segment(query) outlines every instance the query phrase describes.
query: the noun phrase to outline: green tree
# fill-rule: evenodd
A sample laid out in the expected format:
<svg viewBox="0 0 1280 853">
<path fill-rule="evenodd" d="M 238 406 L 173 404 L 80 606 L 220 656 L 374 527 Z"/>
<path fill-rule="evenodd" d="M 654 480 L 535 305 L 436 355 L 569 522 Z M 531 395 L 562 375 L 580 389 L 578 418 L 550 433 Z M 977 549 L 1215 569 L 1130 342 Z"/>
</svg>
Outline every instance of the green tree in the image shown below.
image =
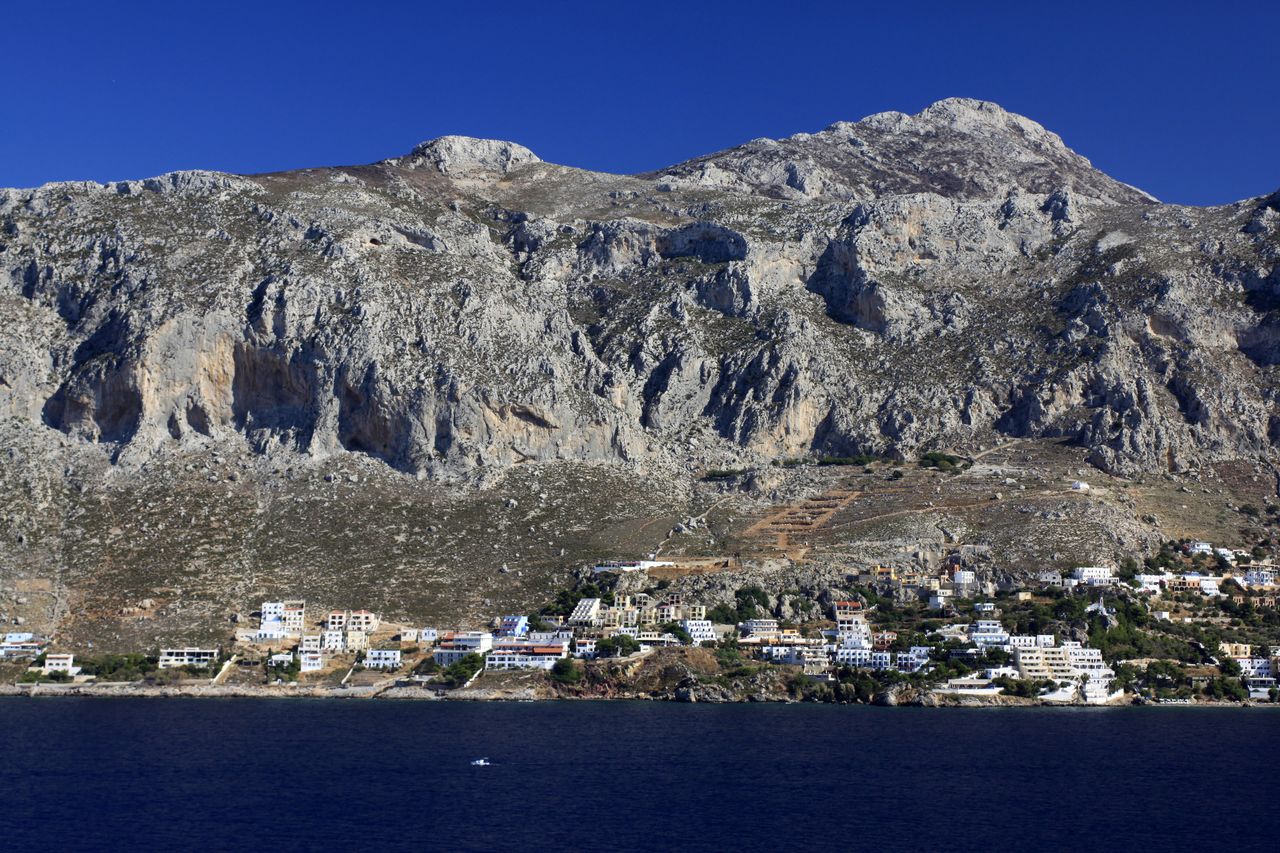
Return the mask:
<svg viewBox="0 0 1280 853">
<path fill-rule="evenodd" d="M 573 659 L 566 657 L 556 661 L 550 671 L 549 676 L 552 680 L 562 684 L 570 685 L 580 682 L 582 678 L 582 672 Z"/>
<path fill-rule="evenodd" d="M 640 645 L 636 638 L 623 634 L 617 634 L 611 637 L 604 638 L 596 642 L 596 655 L 601 658 L 610 657 L 624 657 L 639 651 Z"/>
<path fill-rule="evenodd" d="M 467 655 L 458 661 L 445 668 L 442 675 L 443 681 L 452 688 L 460 687 L 467 682 L 484 667 L 484 659 L 481 655 L 472 653 Z"/>
</svg>

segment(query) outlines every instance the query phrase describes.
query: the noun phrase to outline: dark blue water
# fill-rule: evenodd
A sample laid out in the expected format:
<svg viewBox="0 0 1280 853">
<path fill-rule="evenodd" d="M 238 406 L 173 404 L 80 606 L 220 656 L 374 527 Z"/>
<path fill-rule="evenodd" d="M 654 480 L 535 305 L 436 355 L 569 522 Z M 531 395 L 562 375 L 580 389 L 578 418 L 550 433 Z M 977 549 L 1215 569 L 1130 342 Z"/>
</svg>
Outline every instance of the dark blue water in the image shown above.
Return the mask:
<svg viewBox="0 0 1280 853">
<path fill-rule="evenodd" d="M 1264 709 L 884 709 L 865 707 L 572 703 L 494 704 L 288 700 L 0 699 L 0 850 L 96 849 L 289 851 L 294 850 L 863 850 L 1280 850 L 1280 781 L 1274 751 L 1280 713 Z M 484 755 L 497 766 L 469 766 Z"/>
</svg>

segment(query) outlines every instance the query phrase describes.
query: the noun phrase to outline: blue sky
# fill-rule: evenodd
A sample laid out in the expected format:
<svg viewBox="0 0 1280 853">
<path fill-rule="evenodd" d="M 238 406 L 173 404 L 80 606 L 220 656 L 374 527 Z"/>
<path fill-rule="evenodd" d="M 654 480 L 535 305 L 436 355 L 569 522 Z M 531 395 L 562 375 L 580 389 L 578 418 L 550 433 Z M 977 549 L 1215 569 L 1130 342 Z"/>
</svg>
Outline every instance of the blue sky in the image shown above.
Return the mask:
<svg viewBox="0 0 1280 853">
<path fill-rule="evenodd" d="M 52 180 L 137 178 L 188 167 L 247 172 L 367 162 L 402 153 L 422 139 L 452 133 L 513 139 L 553 162 L 620 173 L 652 169 L 760 136 L 783 136 L 890 109 L 913 112 L 944 96 L 990 99 L 1045 124 L 1106 172 L 1171 202 L 1219 204 L 1280 189 L 1277 35 L 1280 31 L 1280 4 L 1076 2 L 1037 12 L 1032 4 L 806 2 L 484 3 L 99 2 L 46 2 L 8 5 L 3 15 L 4 105 L 0 120 L 0 186 L 28 186 Z"/>
</svg>

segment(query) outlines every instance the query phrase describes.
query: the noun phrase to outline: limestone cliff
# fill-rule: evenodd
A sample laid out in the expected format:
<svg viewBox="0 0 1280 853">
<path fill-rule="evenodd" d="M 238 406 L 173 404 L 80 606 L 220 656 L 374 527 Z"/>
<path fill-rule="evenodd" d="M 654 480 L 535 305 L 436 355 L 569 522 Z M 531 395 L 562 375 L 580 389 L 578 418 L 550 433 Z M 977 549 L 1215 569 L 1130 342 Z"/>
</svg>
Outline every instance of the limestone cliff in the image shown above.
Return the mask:
<svg viewBox="0 0 1280 853">
<path fill-rule="evenodd" d="M 600 174 L 549 164 L 515 143 L 447 136 L 375 165 L 244 176 L 193 171 L 113 184 L 71 183 L 0 192 L 0 416 L 39 445 L 97 449 L 129 471 L 159 456 L 240 443 L 269 458 L 306 460 L 361 453 L 402 472 L 446 480 L 548 460 L 597 461 L 680 470 L 807 454 L 912 453 L 935 446 L 967 446 L 992 434 L 1069 437 L 1111 472 L 1181 468 L 1208 461 L 1272 456 L 1280 426 L 1275 371 L 1280 347 L 1280 195 L 1205 210 L 1164 204 L 1101 173 L 1040 125 L 984 102 L 953 98 L 913 116 L 887 113 L 782 140 L 761 140 L 638 177 Z"/>
</svg>

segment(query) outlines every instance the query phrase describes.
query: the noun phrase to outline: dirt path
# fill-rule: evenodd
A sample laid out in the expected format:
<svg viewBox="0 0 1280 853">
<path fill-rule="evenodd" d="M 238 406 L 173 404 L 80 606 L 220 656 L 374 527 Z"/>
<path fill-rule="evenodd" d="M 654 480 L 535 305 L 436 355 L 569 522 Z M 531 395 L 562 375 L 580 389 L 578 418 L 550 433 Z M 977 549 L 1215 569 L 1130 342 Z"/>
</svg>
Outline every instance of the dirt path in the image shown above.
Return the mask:
<svg viewBox="0 0 1280 853">
<path fill-rule="evenodd" d="M 794 534 L 810 533 L 828 524 L 838 511 L 845 508 L 864 493 L 851 489 L 832 489 L 820 495 L 782 506 L 745 530 L 743 536 L 752 537 L 772 538 L 774 547 L 794 561 L 801 562 L 809 549 L 805 547 L 792 547 L 790 537 Z"/>
</svg>

